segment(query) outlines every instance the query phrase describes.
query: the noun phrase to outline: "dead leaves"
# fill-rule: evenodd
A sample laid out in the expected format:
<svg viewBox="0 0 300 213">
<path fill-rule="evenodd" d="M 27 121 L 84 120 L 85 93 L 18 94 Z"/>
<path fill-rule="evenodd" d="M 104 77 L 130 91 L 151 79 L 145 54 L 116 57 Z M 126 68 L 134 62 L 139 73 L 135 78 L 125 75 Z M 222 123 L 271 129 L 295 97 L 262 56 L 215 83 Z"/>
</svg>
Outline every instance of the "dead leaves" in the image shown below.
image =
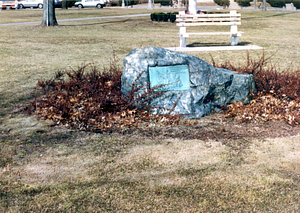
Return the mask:
<svg viewBox="0 0 300 213">
<path fill-rule="evenodd" d="M 176 107 L 176 102 L 172 109 L 159 109 L 168 113 L 164 115 L 152 114 L 153 106 L 148 104 L 155 98 L 164 94 L 164 91 L 151 89 L 148 85 L 138 86 L 139 84 L 133 84 L 132 89 L 128 96 L 124 97 L 121 91 L 121 80 L 122 70 L 118 67 L 116 62 L 112 62 L 111 66 L 108 70 L 100 71 L 94 66 L 84 65 L 75 70 L 62 72 L 62 71 L 57 72 L 55 78 L 45 81 L 39 81 L 37 85 L 37 92 L 35 95 L 35 100 L 31 102 L 27 112 L 36 114 L 43 119 L 53 120 L 56 125 L 64 125 L 73 128 L 84 130 L 112 132 L 112 131 L 123 132 L 129 129 L 141 129 L 145 130 L 170 126 L 183 125 L 188 126 L 192 124 L 192 120 L 184 119 L 177 115 L 171 115 L 172 110 Z M 291 125 L 300 125 L 300 79 L 300 70 L 293 72 L 278 72 L 274 66 L 268 67 L 266 65 L 269 59 L 263 56 L 257 61 L 251 60 L 248 54 L 248 60 L 246 66 L 236 67 L 229 62 L 219 65 L 215 65 L 222 68 L 227 68 L 231 70 L 254 75 L 257 91 L 249 105 L 245 105 L 240 102 L 234 103 L 228 106 L 224 117 L 233 118 L 243 122 L 256 121 L 284 120 Z M 90 71 L 85 70 L 90 67 Z"/>
<path fill-rule="evenodd" d="M 46 81 L 39 81 L 37 85 L 37 89 L 42 92 L 29 106 L 28 112 L 36 114 L 43 119 L 53 120 L 56 125 L 61 125 L 82 130 L 111 132 L 112 131 L 122 132 L 132 128 L 139 129 L 151 128 L 155 125 L 173 125 L 179 121 L 179 116 L 161 115 L 156 115 L 151 113 L 152 106 L 149 105 L 149 100 L 164 93 L 149 89 L 140 93 L 140 87 L 133 85 L 132 90 L 128 96 L 124 97 L 121 91 L 121 79 L 122 71 L 116 66 L 111 66 L 109 71 L 98 71 L 94 66 L 90 72 L 85 71 L 89 66 L 85 65 L 75 70 L 62 72 L 58 72 L 54 79 Z M 68 81 L 63 80 L 65 75 L 68 77 Z"/>
<path fill-rule="evenodd" d="M 289 125 L 300 125 L 300 101 L 293 100 L 289 100 L 286 96 L 277 96 L 274 92 L 269 94 L 259 93 L 255 99 L 251 101 L 249 105 L 245 105 L 241 102 L 234 103 L 228 106 L 225 112 L 225 117 L 232 117 L 238 120 L 244 122 L 255 121 L 262 120 L 260 121 L 282 120 L 286 121 Z"/>
<path fill-rule="evenodd" d="M 273 56 L 266 58 L 264 54 L 257 60 L 252 60 L 248 51 L 246 64 L 241 66 L 236 66 L 229 61 L 222 64 L 217 64 L 213 61 L 214 66 L 232 70 L 244 74 L 253 74 L 255 80 L 256 88 L 258 93 L 254 95 L 253 99 L 248 106 L 240 102 L 232 104 L 228 106 L 224 116 L 229 117 L 233 117 L 238 120 L 243 122 L 260 120 L 264 121 L 279 120 L 283 120 L 292 125 L 300 125 L 300 110 L 299 106 L 300 94 L 300 69 L 294 70 L 286 69 L 288 70 L 280 70 L 277 65 L 270 63 L 270 58 Z"/>
</svg>

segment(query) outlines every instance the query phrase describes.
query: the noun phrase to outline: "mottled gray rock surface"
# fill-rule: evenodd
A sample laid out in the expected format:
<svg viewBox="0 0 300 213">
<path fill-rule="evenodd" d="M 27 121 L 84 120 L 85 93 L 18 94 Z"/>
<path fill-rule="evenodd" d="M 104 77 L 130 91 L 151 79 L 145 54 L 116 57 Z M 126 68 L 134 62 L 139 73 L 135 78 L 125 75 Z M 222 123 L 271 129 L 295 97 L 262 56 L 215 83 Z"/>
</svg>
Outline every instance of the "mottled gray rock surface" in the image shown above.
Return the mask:
<svg viewBox="0 0 300 213">
<path fill-rule="evenodd" d="M 193 118 L 201 117 L 210 114 L 215 110 L 219 111 L 219 105 L 225 105 L 237 101 L 241 101 L 248 104 L 250 91 L 255 91 L 255 85 L 253 75 L 238 74 L 232 71 L 224 69 L 216 68 L 204 61 L 196 57 L 189 55 L 161 48 L 153 47 L 147 47 L 133 50 L 124 58 L 124 69 L 122 77 L 122 91 L 126 96 L 131 89 L 133 84 L 139 75 L 141 75 L 138 82 L 138 85 L 145 85 L 149 84 L 149 67 L 164 66 L 188 65 L 190 82 L 190 89 L 182 91 L 183 90 L 170 90 L 163 96 L 158 98 L 151 102 L 152 105 L 159 106 L 169 109 L 171 109 L 175 101 L 178 100 L 178 103 L 174 111 L 180 114 L 184 114 L 188 117 Z"/>
</svg>

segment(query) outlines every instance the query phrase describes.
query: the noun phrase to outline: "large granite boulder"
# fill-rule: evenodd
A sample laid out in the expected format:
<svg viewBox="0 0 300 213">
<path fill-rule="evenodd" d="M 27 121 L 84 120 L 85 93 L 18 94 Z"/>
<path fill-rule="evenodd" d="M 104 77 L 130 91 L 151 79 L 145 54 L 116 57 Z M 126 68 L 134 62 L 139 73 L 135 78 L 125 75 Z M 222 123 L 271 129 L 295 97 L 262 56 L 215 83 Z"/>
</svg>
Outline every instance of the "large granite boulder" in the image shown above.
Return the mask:
<svg viewBox="0 0 300 213">
<path fill-rule="evenodd" d="M 145 90 L 149 85 L 149 70 L 158 67 L 164 67 L 182 65 L 186 65 L 189 77 L 189 88 L 182 90 L 169 90 L 163 95 L 153 100 L 150 105 L 171 109 L 176 101 L 178 101 L 174 111 L 187 117 L 192 118 L 202 117 L 211 113 L 215 110 L 220 110 L 220 106 L 228 104 L 237 101 L 241 101 L 247 104 L 250 100 L 249 95 L 251 91 L 255 91 L 255 84 L 253 75 L 239 74 L 235 72 L 228 70 L 214 67 L 208 63 L 196 57 L 189 55 L 161 48 L 153 47 L 146 47 L 131 51 L 124 59 L 124 69 L 122 77 L 122 91 L 126 96 L 130 91 L 134 82 L 139 86 L 143 86 Z M 155 111 L 158 113 L 164 113 L 164 111 Z M 140 76 L 137 82 L 135 82 L 139 75 Z M 169 77 L 174 79 L 174 75 Z M 163 78 L 166 78 L 166 74 Z"/>
</svg>

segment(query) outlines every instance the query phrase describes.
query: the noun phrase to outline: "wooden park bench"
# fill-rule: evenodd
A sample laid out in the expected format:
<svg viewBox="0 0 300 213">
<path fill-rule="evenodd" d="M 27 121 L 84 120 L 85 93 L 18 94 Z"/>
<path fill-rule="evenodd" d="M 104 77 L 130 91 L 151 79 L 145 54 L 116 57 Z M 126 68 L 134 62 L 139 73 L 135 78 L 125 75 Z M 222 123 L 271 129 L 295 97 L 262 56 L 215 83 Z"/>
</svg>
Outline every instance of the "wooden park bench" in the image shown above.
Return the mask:
<svg viewBox="0 0 300 213">
<path fill-rule="evenodd" d="M 236 11 L 230 11 L 230 13 L 204 14 L 187 14 L 186 15 L 184 11 L 180 11 L 176 18 L 176 22 L 178 22 L 176 25 L 180 27 L 179 33 L 180 37 L 180 47 L 186 47 L 186 38 L 192 35 L 230 35 L 231 41 L 231 46 L 234 46 L 238 44 L 239 38 L 243 32 L 239 32 L 236 25 L 241 25 L 241 14 L 236 13 Z M 230 31 L 228 32 L 189 32 L 189 34 L 186 30 L 187 27 L 191 27 L 208 26 L 230 26 Z"/>
</svg>

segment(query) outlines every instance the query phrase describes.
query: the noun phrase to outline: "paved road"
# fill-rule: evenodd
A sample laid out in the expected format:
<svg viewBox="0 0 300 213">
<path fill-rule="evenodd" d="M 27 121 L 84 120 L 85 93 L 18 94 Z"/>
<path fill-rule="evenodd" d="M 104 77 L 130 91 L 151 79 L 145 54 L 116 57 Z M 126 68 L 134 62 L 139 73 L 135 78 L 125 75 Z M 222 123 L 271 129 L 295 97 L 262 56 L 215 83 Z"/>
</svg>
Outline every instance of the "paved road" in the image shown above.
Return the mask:
<svg viewBox="0 0 300 213">
<path fill-rule="evenodd" d="M 146 16 L 150 16 L 150 14 L 134 14 L 136 15 L 131 15 L 113 16 L 100 17 L 82 18 L 72 19 L 68 19 L 56 20 L 59 22 L 64 22 L 77 21 L 90 20 L 103 19 L 120 18 L 124 18 L 137 17 Z M 37 24 L 41 24 L 42 20 L 41 21 L 31 22 L 24 22 L 14 23 L 0 24 L 0 26 L 9 26 L 20 25 Z"/>
</svg>

